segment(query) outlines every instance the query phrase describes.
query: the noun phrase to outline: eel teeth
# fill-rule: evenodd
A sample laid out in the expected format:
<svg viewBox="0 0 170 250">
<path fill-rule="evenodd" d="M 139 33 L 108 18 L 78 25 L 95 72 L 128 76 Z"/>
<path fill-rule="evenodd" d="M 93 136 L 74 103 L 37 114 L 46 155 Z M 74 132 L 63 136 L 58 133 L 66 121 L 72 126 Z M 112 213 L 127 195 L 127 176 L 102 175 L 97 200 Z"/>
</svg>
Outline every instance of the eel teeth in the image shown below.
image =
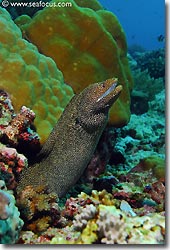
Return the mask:
<svg viewBox="0 0 170 250">
<path fill-rule="evenodd" d="M 102 99 L 108 95 L 116 88 L 117 84 L 117 82 L 113 84 L 112 84 L 110 88 L 108 89 L 107 90 L 107 91 L 102 94 L 98 99 L 97 102 L 98 102 Z"/>
</svg>

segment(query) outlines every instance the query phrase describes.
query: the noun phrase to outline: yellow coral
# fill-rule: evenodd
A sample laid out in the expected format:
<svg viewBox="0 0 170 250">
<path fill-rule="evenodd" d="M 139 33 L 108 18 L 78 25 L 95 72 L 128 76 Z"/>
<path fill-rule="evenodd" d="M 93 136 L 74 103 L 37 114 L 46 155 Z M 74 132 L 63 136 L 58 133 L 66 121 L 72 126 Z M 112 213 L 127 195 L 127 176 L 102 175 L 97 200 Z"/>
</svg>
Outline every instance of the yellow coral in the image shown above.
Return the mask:
<svg viewBox="0 0 170 250">
<path fill-rule="evenodd" d="M 130 92 L 133 86 L 133 82 L 128 63 L 127 55 L 127 47 L 125 34 L 120 24 L 115 15 L 108 11 L 104 10 L 96 0 L 91 1 L 73 0 L 69 0 L 73 7 L 57 8 L 45 8 L 37 13 L 33 18 L 26 23 L 26 18 L 19 17 L 16 21 L 20 26 L 23 31 L 23 34 L 32 42 L 37 45 L 40 50 L 45 54 L 53 58 L 62 72 L 66 81 L 73 89 L 77 93 L 81 92 L 85 87 L 92 83 L 102 81 L 109 78 L 116 77 L 119 79 L 119 83 L 123 86 L 123 90 L 119 98 L 110 112 L 110 122 L 116 126 L 120 126 L 124 125 L 128 122 L 130 115 Z M 59 0 L 55 0 L 50 2 L 58 4 Z M 63 3 L 68 0 L 62 0 Z"/>
<path fill-rule="evenodd" d="M 81 239 L 79 245 L 80 243 L 83 244 L 91 244 L 98 240 L 97 233 L 98 227 L 95 221 L 96 220 L 89 220 L 85 228 L 85 230 L 84 228 L 81 235 Z"/>
<path fill-rule="evenodd" d="M 87 195 L 86 193 L 82 192 L 81 193 L 79 196 L 79 198 L 88 199 L 92 199 L 92 200 L 95 204 L 99 204 L 100 203 L 104 205 L 110 206 L 115 204 L 116 200 L 113 198 L 112 194 L 109 193 L 105 190 L 100 191 L 94 190 L 93 189 L 91 196 Z"/>
<path fill-rule="evenodd" d="M 70 86 L 64 84 L 62 73 L 58 69 L 54 61 L 50 58 L 40 54 L 35 46 L 23 39 L 20 29 L 16 26 L 5 9 L 0 8 L 0 16 L 1 14 L 0 23 L 0 73 L 1 77 L 0 84 L 0 89 L 4 90 L 10 94 L 15 110 L 18 112 L 22 105 L 25 105 L 30 108 L 33 109 L 36 114 L 35 125 L 41 138 L 41 143 L 44 143 L 56 122 L 59 118 L 65 107 L 73 95 L 73 92 Z"/>
<path fill-rule="evenodd" d="M 153 213 L 143 216 L 128 217 L 124 212 L 114 206 L 106 206 L 99 204 L 99 214 L 98 218 L 96 222 L 98 226 L 99 234 L 101 238 L 101 242 L 108 244 L 159 244 L 164 242 L 165 217 L 161 214 L 157 213 Z"/>
<path fill-rule="evenodd" d="M 165 178 L 165 160 L 158 156 L 152 155 L 154 156 L 147 157 L 141 160 L 139 164 L 140 164 L 143 169 L 143 170 L 147 171 L 145 170 L 149 170 L 151 169 L 154 175 L 157 179 L 164 178 Z"/>
</svg>

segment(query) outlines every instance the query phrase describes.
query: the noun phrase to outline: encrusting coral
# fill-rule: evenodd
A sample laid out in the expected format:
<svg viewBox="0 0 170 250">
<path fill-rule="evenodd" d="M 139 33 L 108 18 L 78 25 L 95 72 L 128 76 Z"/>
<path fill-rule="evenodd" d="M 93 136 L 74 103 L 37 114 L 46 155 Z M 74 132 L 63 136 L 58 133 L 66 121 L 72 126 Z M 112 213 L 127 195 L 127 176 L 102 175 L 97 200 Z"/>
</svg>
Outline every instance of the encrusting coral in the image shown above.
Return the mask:
<svg viewBox="0 0 170 250">
<path fill-rule="evenodd" d="M 0 7 L 0 73 L 1 77 L 0 84 L 0 90 L 4 90 L 10 95 L 15 111 L 18 112 L 23 105 L 31 109 L 35 112 L 36 116 L 34 123 L 41 138 L 41 143 L 44 143 L 56 122 L 59 118 L 65 107 L 73 95 L 73 92 L 70 86 L 64 84 L 62 73 L 58 69 L 54 61 L 50 58 L 40 54 L 35 46 L 22 38 L 22 34 L 20 30 L 12 20 L 8 12 L 4 9 Z"/>
<path fill-rule="evenodd" d="M 30 109 L 24 106 L 21 107 L 20 111 L 16 114 L 11 101 L 9 94 L 8 94 L 4 91 L 0 90 L 0 142 L 8 146 L 9 147 L 14 147 L 18 150 L 19 150 L 23 153 L 27 154 L 27 156 L 31 155 L 32 152 L 34 154 L 39 151 L 41 147 L 40 142 L 40 138 L 33 128 L 33 122 L 35 117 L 35 113 Z"/>
<path fill-rule="evenodd" d="M 19 140 L 23 139 L 24 140 L 27 134 L 27 139 L 29 142 L 29 139 L 34 137 L 34 144 L 39 143 L 39 137 L 34 131 L 30 129 L 30 125 L 32 124 L 35 117 L 35 113 L 31 110 L 30 109 L 25 107 L 26 106 L 22 106 L 20 112 L 17 114 L 15 114 L 11 101 L 8 94 L 5 92 L 1 90 L 0 93 L 0 127 L 1 129 L 0 134 L 0 138 L 1 142 L 2 140 L 9 144 L 10 145 L 15 147 L 19 144 Z"/>
<path fill-rule="evenodd" d="M 18 179 L 21 172 L 22 172 L 23 168 L 28 166 L 27 158 L 23 155 L 18 153 L 16 149 L 14 148 L 7 147 L 4 145 L 0 143 L 0 180 L 6 181 L 5 182 L 5 183 L 8 189 L 12 189 L 12 190 L 16 188 Z"/>
<path fill-rule="evenodd" d="M 14 21 L 20 26 L 24 36 L 27 39 L 37 46 L 42 53 L 53 58 L 59 68 L 62 72 L 65 80 L 73 89 L 75 93 L 79 93 L 90 84 L 96 82 L 103 81 L 108 78 L 117 77 L 120 83 L 123 87 L 122 95 L 116 103 L 114 108 L 111 108 L 109 122 L 116 126 L 122 126 L 129 121 L 130 113 L 130 92 L 133 86 L 133 82 L 127 59 L 127 47 L 125 34 L 116 16 L 110 12 L 105 10 L 99 5 L 97 7 L 97 1 L 78 1 L 70 0 L 71 7 L 60 8 L 54 7 L 48 8 L 38 11 L 36 15 L 32 18 L 26 18 L 25 14 Z M 54 0 L 49 3 L 58 5 L 59 0 Z M 65 0 L 61 3 L 66 3 L 66 0 Z"/>
<path fill-rule="evenodd" d="M 140 165 L 142 169 L 146 171 L 151 169 L 154 176 L 158 179 L 163 178 L 165 179 L 165 159 L 163 159 L 160 157 L 154 155 L 152 156 L 151 154 L 151 156 L 144 158 L 139 162 L 139 166 Z"/>
<path fill-rule="evenodd" d="M 57 203 L 57 195 L 54 193 L 48 193 L 45 187 L 44 186 L 40 187 L 34 189 L 33 187 L 29 186 L 28 186 L 23 190 L 21 191 L 17 197 L 17 205 L 20 209 L 21 215 L 24 220 L 25 224 L 25 228 L 28 230 L 32 230 L 34 232 L 42 232 L 44 231 L 51 226 L 60 226 L 58 227 L 65 226 L 66 223 L 67 224 L 65 219 L 60 215 L 60 209 Z"/>
<path fill-rule="evenodd" d="M 114 206 L 107 206 L 99 205 L 99 216 L 96 222 L 98 226 L 99 236 L 102 243 L 111 244 L 139 244 L 140 241 L 143 244 L 157 244 L 163 242 L 162 228 L 165 227 L 165 222 L 163 216 L 159 214 L 154 213 L 150 215 L 146 216 L 138 217 L 140 216 L 130 217 L 126 216 L 126 215 Z M 157 220 L 157 225 L 154 224 Z"/>
<path fill-rule="evenodd" d="M 103 243 L 108 244 L 163 244 L 165 236 L 165 218 L 164 212 L 156 212 L 152 208 L 146 207 L 147 213 L 142 213 L 139 208 L 134 208 L 125 200 L 118 200 L 112 194 L 105 191 L 100 192 L 93 190 L 91 196 L 84 193 L 79 194 L 77 198 L 72 198 L 68 199 L 62 208 L 55 202 L 55 195 L 51 194 L 47 195 L 46 191 L 40 188 L 39 191 L 29 187 L 26 190 L 21 192 L 18 205 L 21 206 L 22 212 L 24 211 L 24 203 L 26 204 L 25 209 L 25 215 L 27 215 L 29 219 L 20 235 L 18 243 L 25 244 L 99 244 Z M 48 217 L 49 224 L 48 226 L 47 220 L 44 220 L 45 214 L 52 218 L 51 222 Z M 133 205 L 135 194 L 131 201 Z M 40 221 L 36 219 L 39 213 L 39 216 Z M 68 211 L 68 206 L 72 210 Z M 41 226 L 38 230 L 39 224 Z"/>
<path fill-rule="evenodd" d="M 5 183 L 2 181 L 0 181 L 0 244 L 14 244 L 18 240 L 19 234 L 21 230 L 24 223 L 20 218 L 20 213 L 15 205 L 15 199 L 13 195 L 13 194 L 6 190 Z"/>
</svg>

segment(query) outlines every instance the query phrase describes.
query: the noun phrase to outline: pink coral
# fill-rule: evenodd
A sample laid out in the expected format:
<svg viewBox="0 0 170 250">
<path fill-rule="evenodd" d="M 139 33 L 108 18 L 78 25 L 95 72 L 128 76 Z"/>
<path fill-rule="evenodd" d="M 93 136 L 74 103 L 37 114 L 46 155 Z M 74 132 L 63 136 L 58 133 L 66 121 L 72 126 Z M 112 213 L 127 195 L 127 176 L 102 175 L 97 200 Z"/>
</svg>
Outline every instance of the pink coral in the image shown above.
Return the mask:
<svg viewBox="0 0 170 250">
<path fill-rule="evenodd" d="M 92 204 L 93 204 L 93 201 L 88 197 L 82 198 L 80 197 L 76 198 L 70 197 L 70 198 L 66 200 L 65 206 L 62 212 L 62 215 L 66 217 L 71 219 L 79 212 L 81 208 L 87 205 Z"/>
<path fill-rule="evenodd" d="M 28 108 L 27 109 L 24 105 L 21 109 L 20 113 L 15 116 L 11 121 L 9 125 L 4 129 L 3 134 L 5 134 L 5 135 L 12 144 L 16 144 L 17 142 L 18 135 L 24 131 L 28 125 L 32 123 L 35 117 L 35 115 L 33 111 Z"/>
<path fill-rule="evenodd" d="M 3 142 L 7 143 L 12 146 L 16 146 L 15 147 L 24 142 L 35 145 L 36 145 L 38 149 L 40 146 L 40 142 L 38 134 L 33 131 L 30 127 L 32 124 L 35 118 L 35 113 L 27 107 L 23 106 L 18 114 L 15 114 L 9 95 L 4 91 L 0 91 L 0 129 L 1 127 L 0 136 L 0 140 Z"/>
<path fill-rule="evenodd" d="M 6 191 L 6 194 L 5 192 L 0 190 L 0 220 L 6 220 L 9 216 L 9 211 L 8 206 L 10 202 L 10 199 Z"/>
<path fill-rule="evenodd" d="M 152 199 L 153 200 L 159 204 L 161 204 L 163 209 L 164 209 L 165 205 L 165 181 L 160 179 L 160 180 L 153 183 L 152 184 L 149 189 L 144 189 L 145 192 L 149 193 Z"/>
<path fill-rule="evenodd" d="M 17 180 L 21 171 L 22 171 L 25 166 L 26 168 L 28 164 L 27 159 L 24 155 L 18 153 L 16 149 L 7 147 L 4 145 L 0 143 L 0 178 L 4 180 L 6 183 L 7 188 L 12 189 L 14 189 L 15 188 L 17 184 Z"/>
</svg>

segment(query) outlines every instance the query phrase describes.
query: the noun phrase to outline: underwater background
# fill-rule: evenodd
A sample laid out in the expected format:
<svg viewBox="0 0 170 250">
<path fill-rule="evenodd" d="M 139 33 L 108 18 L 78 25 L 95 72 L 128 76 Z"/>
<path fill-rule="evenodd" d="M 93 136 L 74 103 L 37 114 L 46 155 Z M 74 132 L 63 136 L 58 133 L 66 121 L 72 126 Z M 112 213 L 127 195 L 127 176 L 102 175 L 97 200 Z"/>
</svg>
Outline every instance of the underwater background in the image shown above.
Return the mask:
<svg viewBox="0 0 170 250">
<path fill-rule="evenodd" d="M 100 3 L 107 9 L 115 13 L 119 19 L 125 31 L 127 39 L 128 47 L 134 44 L 138 44 L 143 47 L 147 50 L 152 50 L 164 47 L 165 37 L 165 26 L 166 22 L 165 15 L 165 0 L 149 0 L 151 1 L 140 0 L 136 1 L 132 0 L 116 0 L 112 1 L 108 0 L 100 0 Z"/>
<path fill-rule="evenodd" d="M 165 1 L 161 0 L 78 0 L 28 1 L 29 6 L 25 6 L 22 1 L 0 1 L 0 170 L 0 244 L 7 244 L 150 244 L 162 245 L 166 243 L 165 212 L 165 47 Z M 118 95 L 115 91 L 115 82 L 123 87 L 117 100 L 112 100 L 111 94 Z M 102 91 L 99 86 L 94 91 L 93 87 L 95 82 L 103 82 L 98 85 L 107 89 Z M 105 114 L 106 124 L 100 124 L 101 114 Z M 100 108 L 100 101 L 107 105 Z M 111 99 L 114 105 L 109 107 Z M 50 138 L 50 132 L 54 131 Z"/>
</svg>

